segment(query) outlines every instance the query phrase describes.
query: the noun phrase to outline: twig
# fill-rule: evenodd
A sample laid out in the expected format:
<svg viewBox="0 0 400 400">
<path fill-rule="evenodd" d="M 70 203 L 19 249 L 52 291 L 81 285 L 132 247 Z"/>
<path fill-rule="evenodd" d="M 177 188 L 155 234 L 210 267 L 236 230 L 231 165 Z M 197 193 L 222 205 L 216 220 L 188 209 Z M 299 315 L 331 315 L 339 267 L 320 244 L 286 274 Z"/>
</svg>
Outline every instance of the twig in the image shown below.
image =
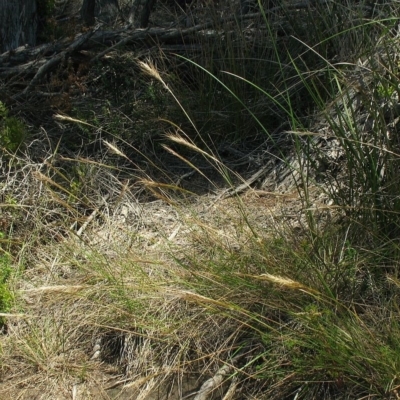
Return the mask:
<svg viewBox="0 0 400 400">
<path fill-rule="evenodd" d="M 240 185 L 234 188 L 231 188 L 227 190 L 220 194 L 214 202 L 215 203 L 220 200 L 228 198 L 239 194 L 250 188 L 252 184 L 259 180 L 269 172 L 271 168 L 271 164 L 273 163 L 273 160 L 270 160 L 265 166 L 260 169 L 255 173 L 248 179 L 246 180 Z"/>
<path fill-rule="evenodd" d="M 229 388 L 222 399 L 223 400 L 231 400 L 233 397 L 236 391 L 237 386 L 237 377 L 233 377 Z"/>
<path fill-rule="evenodd" d="M 199 391 L 193 400 L 207 400 L 209 394 L 216 388 L 221 385 L 225 378 L 227 376 L 231 374 L 233 370 L 233 366 L 227 364 L 220 368 L 217 372 L 213 377 L 204 382 Z"/>
<path fill-rule="evenodd" d="M 100 207 L 97 207 L 90 215 L 82 225 L 76 233 L 78 237 L 80 237 L 89 224 L 94 218 L 96 216 L 100 209 Z M 109 195 L 108 193 L 105 197 L 104 195 L 103 201 L 106 202 L 109 197 Z"/>
</svg>

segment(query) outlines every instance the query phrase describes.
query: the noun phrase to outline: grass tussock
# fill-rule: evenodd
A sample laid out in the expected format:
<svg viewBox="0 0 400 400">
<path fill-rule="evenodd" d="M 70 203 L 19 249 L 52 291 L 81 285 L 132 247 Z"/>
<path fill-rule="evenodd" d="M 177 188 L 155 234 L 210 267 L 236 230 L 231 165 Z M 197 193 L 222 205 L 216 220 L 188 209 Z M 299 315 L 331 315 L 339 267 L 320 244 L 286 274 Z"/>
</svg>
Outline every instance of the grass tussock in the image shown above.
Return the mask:
<svg viewBox="0 0 400 400">
<path fill-rule="evenodd" d="M 156 181 L 130 155 L 142 151 L 115 134 L 115 141 L 104 140 L 102 159 L 64 156 L 59 148 L 49 148 L 41 162 L 30 158 L 30 147 L 4 153 L 0 231 L 1 398 L 31 399 L 66 398 L 209 399 L 396 399 L 400 396 L 399 253 L 399 92 L 399 37 L 393 30 L 399 14 L 387 5 L 333 3 L 310 7 L 284 5 L 274 11 L 262 7 L 254 26 L 239 18 L 215 28 L 220 34 L 212 46 L 205 37 L 201 59 L 183 62 L 191 79 L 204 85 L 194 89 L 149 61 L 138 61 L 138 68 L 163 88 L 164 96 L 174 98 L 189 127 L 171 124 L 161 147 L 212 185 L 214 181 L 198 161 L 199 157 L 230 189 L 199 197 L 165 173 Z M 262 135 L 265 148 L 262 166 L 272 159 L 273 165 L 254 188 L 254 182 L 237 191 L 246 180 L 231 166 L 226 166 L 216 148 L 220 137 L 209 139 L 220 126 L 236 128 L 229 138 L 235 143 L 253 140 L 249 131 L 257 129 L 257 141 Z M 59 116 L 59 121 L 94 127 L 83 119 Z M 188 91 L 197 89 L 199 96 L 187 102 Z M 148 165 L 157 169 L 156 162 L 144 155 Z"/>
</svg>

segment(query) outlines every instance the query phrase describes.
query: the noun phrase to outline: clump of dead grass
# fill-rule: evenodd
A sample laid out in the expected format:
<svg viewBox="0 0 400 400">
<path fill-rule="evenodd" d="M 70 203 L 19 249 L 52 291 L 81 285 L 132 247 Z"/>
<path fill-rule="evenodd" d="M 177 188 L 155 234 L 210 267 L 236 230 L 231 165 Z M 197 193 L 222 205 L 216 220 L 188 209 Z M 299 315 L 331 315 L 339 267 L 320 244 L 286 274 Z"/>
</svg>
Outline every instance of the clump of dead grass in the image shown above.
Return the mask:
<svg viewBox="0 0 400 400">
<path fill-rule="evenodd" d="M 118 170 L 92 160 L 60 160 L 55 152 L 49 152 L 41 164 L 20 156 L 8 171 L 2 191 L 7 200 L 3 208 L 8 221 L 1 250 L 13 256 L 14 273 L 10 285 L 15 295 L 15 306 L 7 316 L 7 330 L 1 338 L 2 361 L 0 393 L 7 398 L 53 398 L 56 391 L 60 398 L 115 396 L 148 399 L 170 394 L 181 399 L 190 394 L 198 400 L 213 392 L 221 398 L 325 398 L 398 397 L 399 349 L 397 260 L 398 246 L 394 238 L 398 229 L 396 193 L 397 143 L 393 138 L 397 122 L 379 111 L 380 100 L 395 101 L 397 65 L 390 57 L 383 69 L 370 67 L 378 89 L 374 92 L 362 88 L 359 92 L 367 107 L 360 109 L 349 78 L 318 49 L 324 70 L 296 51 L 296 57 L 281 59 L 276 44 L 271 50 L 280 66 L 282 88 L 273 97 L 262 87 L 254 88 L 282 111 L 291 126 L 284 134 L 292 135 L 293 151 L 278 155 L 294 185 L 292 195 L 281 196 L 261 190 L 203 199 L 184 196 L 178 184 L 161 183 L 140 175 L 140 184 L 154 196 L 140 205 L 129 183 L 117 183 Z M 340 148 L 338 160 L 345 164 L 336 175 L 318 135 L 309 135 L 292 99 L 306 91 L 319 107 L 331 136 Z M 203 155 L 231 185 L 230 172 L 204 142 L 201 147 L 179 132 L 166 138 L 176 145 Z M 170 90 L 154 65 L 141 63 L 143 68 Z M 115 156 L 130 160 L 117 143 L 104 143 Z M 320 21 L 322 35 L 332 24 L 330 19 Z M 175 148 L 167 147 L 171 153 L 190 164 Z M 326 97 L 341 95 L 326 109 Z M 374 119 L 376 124 L 366 130 L 362 122 Z M 270 131 L 247 106 L 265 132 Z M 341 44 L 334 33 L 333 48 Z M 320 193 L 331 202 L 322 205 Z M 230 77 L 237 80 L 238 72 L 232 71 Z M 68 162 L 78 165 L 77 170 L 68 166 Z M 324 77 L 311 81 L 310 76 Z M 242 78 L 239 86 L 249 82 Z"/>
</svg>

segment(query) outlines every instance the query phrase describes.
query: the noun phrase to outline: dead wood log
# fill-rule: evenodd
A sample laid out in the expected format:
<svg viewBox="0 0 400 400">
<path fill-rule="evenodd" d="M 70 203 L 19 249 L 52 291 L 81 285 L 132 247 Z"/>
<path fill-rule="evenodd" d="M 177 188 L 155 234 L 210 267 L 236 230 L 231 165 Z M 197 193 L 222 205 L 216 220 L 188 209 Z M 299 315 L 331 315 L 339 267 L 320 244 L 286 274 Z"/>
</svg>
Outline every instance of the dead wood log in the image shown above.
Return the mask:
<svg viewBox="0 0 400 400">
<path fill-rule="evenodd" d="M 103 31 L 98 27 L 85 34 L 81 34 L 72 41 L 64 39 L 56 43 L 46 44 L 35 47 L 21 47 L 0 55 L 0 78 L 7 81 L 17 76 L 20 84 L 28 77 L 34 75 L 21 94 L 28 94 L 50 72 L 56 68 L 62 61 L 82 50 L 91 50 L 93 55 L 89 58 L 92 63 L 100 59 L 110 52 L 125 45 L 133 45 L 139 47 L 152 46 L 156 43 L 164 44 L 189 42 L 188 37 L 192 43 L 197 35 L 203 31 L 214 27 L 215 21 L 208 21 L 185 29 L 157 27 L 148 29 L 133 29 L 131 25 L 116 31 Z M 241 16 L 231 15 L 220 19 L 217 25 L 239 20 L 243 21 L 258 17 L 262 14 L 258 12 Z M 310 6 L 309 2 L 292 4 L 290 8 L 296 9 Z M 279 6 L 266 11 L 268 13 L 277 11 Z M 319 0 L 321 4 L 325 3 L 330 0 Z M 219 35 L 218 29 L 213 34 Z"/>
<path fill-rule="evenodd" d="M 35 84 L 39 82 L 45 74 L 56 66 L 64 59 L 66 59 L 69 54 L 80 49 L 84 43 L 88 41 L 90 38 L 100 26 L 98 28 L 79 37 L 71 44 L 67 48 L 66 50 L 58 54 L 50 59 L 43 65 L 39 68 L 36 74 L 22 93 L 24 95 L 28 93 L 35 85 Z"/>
<path fill-rule="evenodd" d="M 207 23 L 183 30 L 162 28 L 154 28 L 146 30 L 141 29 L 131 30 L 127 29 L 120 31 L 101 31 L 97 28 L 83 35 L 81 34 L 71 43 L 64 39 L 56 44 L 47 44 L 32 48 L 21 47 L 13 51 L 9 51 L 0 55 L 0 78 L 7 79 L 17 75 L 28 75 L 35 74 L 35 76 L 24 91 L 25 93 L 31 90 L 34 85 L 40 82 L 44 75 L 54 69 L 60 62 L 68 57 L 73 53 L 82 50 L 94 50 L 100 46 L 102 47 L 106 46 L 106 49 L 96 55 L 92 58 L 92 62 L 99 60 L 105 55 L 119 47 L 129 44 L 138 43 L 142 46 L 151 39 L 150 43 L 170 41 L 181 38 L 210 27 L 211 23 Z"/>
</svg>

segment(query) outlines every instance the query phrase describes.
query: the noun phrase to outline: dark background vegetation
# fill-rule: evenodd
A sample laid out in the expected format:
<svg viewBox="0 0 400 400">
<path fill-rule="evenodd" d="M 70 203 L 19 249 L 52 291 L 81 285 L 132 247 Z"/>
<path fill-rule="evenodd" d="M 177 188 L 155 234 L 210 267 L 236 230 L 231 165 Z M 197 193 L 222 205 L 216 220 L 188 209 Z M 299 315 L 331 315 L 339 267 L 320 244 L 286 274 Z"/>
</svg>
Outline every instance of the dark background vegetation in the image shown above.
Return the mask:
<svg viewBox="0 0 400 400">
<path fill-rule="evenodd" d="M 193 2 L 187 10 L 189 16 L 185 15 L 182 8 L 173 2 L 158 2 L 152 10 L 149 23 L 153 32 L 124 46 L 120 45 L 103 57 L 97 59 L 96 55 L 116 43 L 107 38 L 107 30 L 121 30 L 131 34 L 137 24 L 134 12 L 140 16 L 141 5 L 97 1 L 95 9 L 95 22 L 102 24 L 95 39 L 67 53 L 26 90 L 39 68 L 34 64 L 22 73 L 17 70 L 18 59 L 13 60 L 13 53 L 3 56 L 3 87 L 1 100 L 10 112 L 36 127 L 35 139 L 42 140 L 44 128 L 53 146 L 59 146 L 59 150 L 93 156 L 100 151 L 102 138 L 125 141 L 145 154 L 162 158 L 163 151 L 160 147 L 166 128 L 171 122 L 182 128 L 184 132 L 200 146 L 210 146 L 215 153 L 222 147 L 225 151 L 221 155 L 229 156 L 226 149 L 236 150 L 245 155 L 264 145 L 263 150 L 284 143 L 286 139 L 279 133 L 289 126 L 287 113 L 274 101 L 268 101 L 260 88 L 272 97 L 289 95 L 293 108 L 300 119 L 314 113 L 312 102 L 306 90 L 300 88 L 298 72 L 305 72 L 312 63 L 317 67 L 321 57 L 302 48 L 297 38 L 301 38 L 326 58 L 331 53 L 337 57 L 336 43 L 322 43 L 317 34 L 334 35 L 333 28 L 320 21 L 318 28 L 309 17 L 307 9 L 296 10 L 296 19 L 288 23 L 284 4 L 271 14 L 263 15 L 255 3 L 253 10 L 257 13 L 243 15 L 240 2 Z M 35 56 L 45 63 L 64 50 L 77 34 L 86 32 L 79 2 L 41 2 L 37 4 L 36 21 L 38 25 L 37 43 L 40 47 L 52 41 L 54 48 Z M 166 83 L 176 95 L 194 124 L 189 123 L 188 119 L 176 102 L 159 82 L 143 75 L 136 61 L 152 59 Z M 58 113 L 83 120 L 93 127 L 53 121 L 53 116 Z M 182 31 L 170 39 L 162 35 L 167 29 Z M 297 72 L 291 64 L 291 58 L 301 57 Z M 217 80 L 230 87 L 240 101 L 234 98 Z M 129 153 L 136 163 L 141 158 L 135 150 Z M 264 127 L 273 137 L 267 145 Z M 271 19 L 274 28 L 265 26 L 265 18 Z M 165 155 L 164 167 L 171 163 L 169 156 Z M 324 76 L 315 76 L 314 81 L 323 80 Z M 257 89 L 244 80 L 258 84 Z M 191 31 L 187 26 L 201 26 Z"/>
</svg>

